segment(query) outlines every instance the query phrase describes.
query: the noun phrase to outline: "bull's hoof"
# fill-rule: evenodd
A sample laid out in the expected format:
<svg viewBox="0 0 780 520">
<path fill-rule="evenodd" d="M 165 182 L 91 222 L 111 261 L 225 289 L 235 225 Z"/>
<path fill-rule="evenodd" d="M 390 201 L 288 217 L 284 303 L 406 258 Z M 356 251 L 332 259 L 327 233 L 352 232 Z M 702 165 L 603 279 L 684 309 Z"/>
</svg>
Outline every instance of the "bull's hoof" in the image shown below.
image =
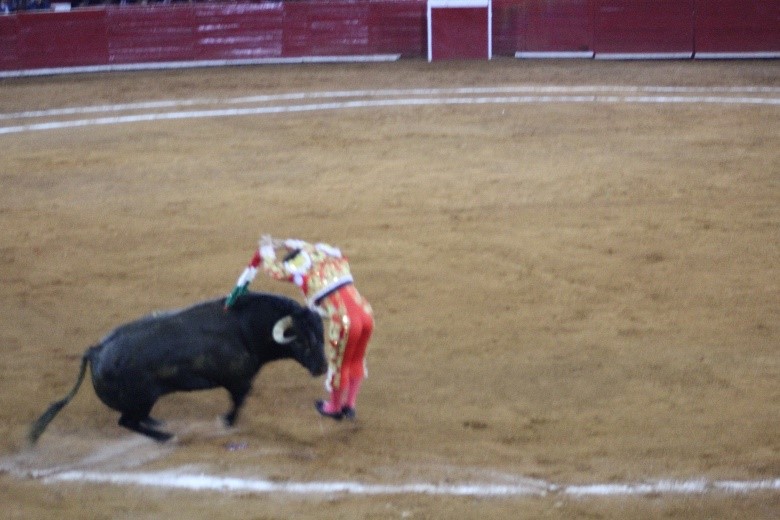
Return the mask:
<svg viewBox="0 0 780 520">
<path fill-rule="evenodd" d="M 163 443 L 168 441 L 175 436 L 173 434 L 157 430 L 150 430 L 147 432 L 142 432 L 143 434 L 148 436 L 158 442 Z"/>
<path fill-rule="evenodd" d="M 315 403 L 315 407 L 317 411 L 320 415 L 324 417 L 328 417 L 338 421 L 342 420 L 343 416 L 342 411 L 333 412 L 329 412 L 325 410 L 326 402 L 322 400 L 317 400 Z"/>
<path fill-rule="evenodd" d="M 236 420 L 237 419 L 236 415 L 232 413 L 228 413 L 220 417 L 222 422 L 223 426 L 227 428 L 231 428 L 235 426 Z"/>
<path fill-rule="evenodd" d="M 158 442 L 165 442 L 174 437 L 174 435 L 148 426 L 146 420 L 140 421 L 123 416 L 119 419 L 118 424 L 130 430 L 144 435 Z"/>
<path fill-rule="evenodd" d="M 150 428 L 157 428 L 161 427 L 165 424 L 164 421 L 158 420 L 150 416 L 139 422 L 142 426 Z"/>
</svg>

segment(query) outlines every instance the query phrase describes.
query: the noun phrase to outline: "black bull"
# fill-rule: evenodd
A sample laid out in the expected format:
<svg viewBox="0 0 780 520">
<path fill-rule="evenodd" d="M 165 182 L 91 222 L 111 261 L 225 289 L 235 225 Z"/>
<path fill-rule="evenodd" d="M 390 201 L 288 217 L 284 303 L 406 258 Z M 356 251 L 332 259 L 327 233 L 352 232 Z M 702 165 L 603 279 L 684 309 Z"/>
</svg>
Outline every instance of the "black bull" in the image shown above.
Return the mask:
<svg viewBox="0 0 780 520">
<path fill-rule="evenodd" d="M 34 444 L 52 419 L 75 395 L 84 377 L 87 364 L 91 365 L 93 387 L 98 397 L 109 407 L 122 413 L 118 424 L 162 442 L 172 436 L 156 428 L 160 423 L 149 416 L 154 404 L 161 396 L 178 391 L 191 391 L 224 387 L 232 398 L 232 407 L 223 417 L 226 424 L 232 426 L 258 372 L 264 364 L 274 360 L 294 358 L 314 376 L 325 373 L 326 363 L 323 348 L 323 325 L 319 315 L 288 298 L 271 294 L 249 293 L 240 298 L 228 311 L 224 309 L 224 298 L 200 303 L 186 309 L 156 313 L 116 328 L 83 354 L 77 382 L 66 397 L 54 403 L 31 427 L 28 438 Z"/>
</svg>

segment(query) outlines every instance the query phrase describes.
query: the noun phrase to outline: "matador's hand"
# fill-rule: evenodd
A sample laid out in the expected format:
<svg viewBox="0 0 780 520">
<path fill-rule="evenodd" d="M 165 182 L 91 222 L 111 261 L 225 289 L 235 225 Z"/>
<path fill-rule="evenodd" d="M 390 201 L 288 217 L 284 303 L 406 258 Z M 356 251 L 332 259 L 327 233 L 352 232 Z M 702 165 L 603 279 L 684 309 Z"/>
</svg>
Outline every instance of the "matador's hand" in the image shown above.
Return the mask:
<svg viewBox="0 0 780 520">
<path fill-rule="evenodd" d="M 265 234 L 261 236 L 260 243 L 260 247 L 267 247 L 274 248 L 275 246 L 275 241 L 271 235 Z"/>
</svg>

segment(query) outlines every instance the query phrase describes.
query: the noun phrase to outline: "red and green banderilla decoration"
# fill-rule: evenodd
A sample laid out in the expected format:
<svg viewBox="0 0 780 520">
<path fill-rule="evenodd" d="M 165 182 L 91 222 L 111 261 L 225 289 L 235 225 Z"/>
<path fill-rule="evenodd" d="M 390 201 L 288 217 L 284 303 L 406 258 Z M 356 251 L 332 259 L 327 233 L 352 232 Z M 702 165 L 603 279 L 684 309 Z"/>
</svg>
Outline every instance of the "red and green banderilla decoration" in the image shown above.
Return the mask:
<svg viewBox="0 0 780 520">
<path fill-rule="evenodd" d="M 225 309 L 230 308 L 240 296 L 246 293 L 249 285 L 254 279 L 258 270 L 258 267 L 261 261 L 259 250 L 256 250 L 251 260 L 238 279 L 235 287 L 227 297 L 225 303 Z"/>
</svg>

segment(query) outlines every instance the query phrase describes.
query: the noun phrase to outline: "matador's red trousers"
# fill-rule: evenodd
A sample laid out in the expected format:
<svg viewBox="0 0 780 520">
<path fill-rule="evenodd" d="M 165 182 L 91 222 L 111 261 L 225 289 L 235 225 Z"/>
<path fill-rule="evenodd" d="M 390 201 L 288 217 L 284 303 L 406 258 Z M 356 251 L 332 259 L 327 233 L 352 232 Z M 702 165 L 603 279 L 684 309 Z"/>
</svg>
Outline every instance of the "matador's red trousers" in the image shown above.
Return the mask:
<svg viewBox="0 0 780 520">
<path fill-rule="evenodd" d="M 331 399 L 325 408 L 329 412 L 340 411 L 343 406 L 354 408 L 362 382 L 366 375 L 365 356 L 372 333 L 374 324 L 372 308 L 366 299 L 362 297 L 353 285 L 348 285 L 327 296 L 320 306 L 324 311 L 326 332 L 326 356 L 328 363 L 328 372 L 325 383 L 326 388 L 331 394 Z"/>
</svg>

